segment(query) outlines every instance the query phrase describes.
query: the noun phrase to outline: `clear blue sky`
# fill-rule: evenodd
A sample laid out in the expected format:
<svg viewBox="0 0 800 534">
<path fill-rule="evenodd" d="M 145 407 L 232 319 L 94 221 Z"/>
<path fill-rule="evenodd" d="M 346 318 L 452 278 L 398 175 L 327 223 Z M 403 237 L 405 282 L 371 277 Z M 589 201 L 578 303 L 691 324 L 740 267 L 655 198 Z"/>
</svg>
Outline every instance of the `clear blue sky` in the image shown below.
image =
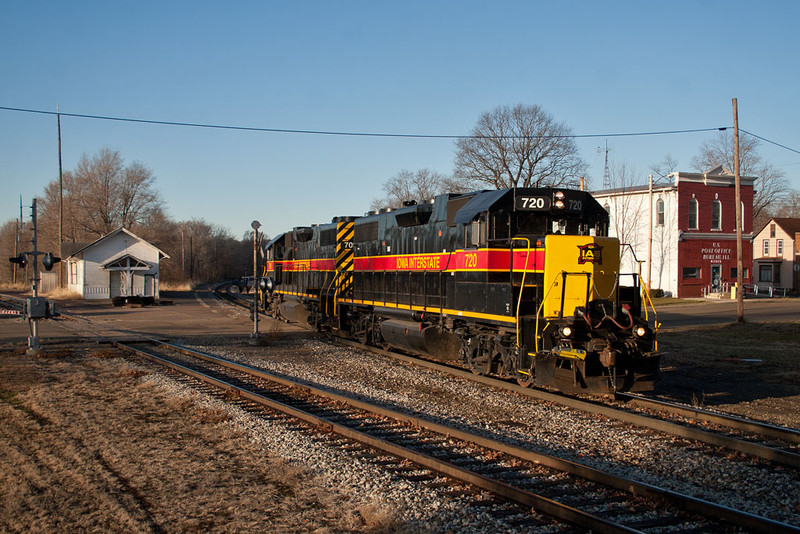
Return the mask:
<svg viewBox="0 0 800 534">
<path fill-rule="evenodd" d="M 426 1 L 81 2 L 31 2 L 0 3 L 0 106 L 62 112 L 155 120 L 290 129 L 454 135 L 468 134 L 481 114 L 499 105 L 538 104 L 580 135 L 732 126 L 731 98 L 738 97 L 741 128 L 800 150 L 798 1 L 551 1 Z M 202 218 L 241 236 L 257 218 L 271 236 L 294 226 L 328 222 L 335 215 L 361 215 L 380 194 L 383 182 L 402 169 L 452 172 L 454 155 L 453 140 L 344 137 L 217 130 L 113 122 L 62 117 L 64 169 L 73 169 L 82 154 L 108 147 L 149 166 L 172 219 Z M 17 217 L 20 193 L 28 205 L 58 173 L 56 117 L 0 110 L 0 223 Z M 685 171 L 707 133 L 682 135 L 608 139 L 612 159 L 647 174 L 648 167 L 670 153 Z M 785 173 L 793 188 L 800 189 L 800 155 L 762 143 L 761 154 Z M 606 141 L 599 138 L 577 140 L 595 186 L 602 183 L 603 159 L 596 149 Z"/>
</svg>

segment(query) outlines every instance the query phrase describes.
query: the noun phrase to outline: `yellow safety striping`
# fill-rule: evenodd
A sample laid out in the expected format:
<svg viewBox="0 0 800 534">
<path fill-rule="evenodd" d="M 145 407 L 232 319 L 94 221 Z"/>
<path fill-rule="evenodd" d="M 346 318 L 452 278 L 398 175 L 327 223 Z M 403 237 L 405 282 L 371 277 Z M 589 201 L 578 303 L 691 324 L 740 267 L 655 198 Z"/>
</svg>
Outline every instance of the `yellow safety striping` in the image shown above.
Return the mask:
<svg viewBox="0 0 800 534">
<path fill-rule="evenodd" d="M 578 349 L 574 349 L 570 350 L 568 348 L 564 350 L 554 350 L 553 353 L 560 357 L 565 358 L 572 359 L 585 360 L 587 354 L 585 350 Z"/>
<path fill-rule="evenodd" d="M 516 323 L 515 317 L 481 313 L 428 306 L 409 305 L 386 302 L 363 300 L 348 298 L 337 298 L 338 304 L 354 304 L 392 308 L 426 312 L 431 313 L 440 313 L 451 316 L 457 316 L 491 320 L 512 324 Z M 314 300 L 318 299 L 318 295 L 314 295 L 303 293 L 280 290 L 276 290 L 275 293 L 279 294 L 312 298 Z"/>
<path fill-rule="evenodd" d="M 340 227 L 337 232 L 337 242 L 345 241 L 349 241 L 353 239 L 354 235 L 354 225 L 351 221 L 351 223 L 340 223 Z"/>
<path fill-rule="evenodd" d="M 354 257 L 354 251 L 352 247 L 352 241 L 354 237 L 354 222 L 343 222 L 338 224 L 337 230 L 336 257 L 335 261 L 337 274 L 335 282 L 335 298 L 340 297 L 347 297 L 352 295 L 353 285 Z"/>
</svg>

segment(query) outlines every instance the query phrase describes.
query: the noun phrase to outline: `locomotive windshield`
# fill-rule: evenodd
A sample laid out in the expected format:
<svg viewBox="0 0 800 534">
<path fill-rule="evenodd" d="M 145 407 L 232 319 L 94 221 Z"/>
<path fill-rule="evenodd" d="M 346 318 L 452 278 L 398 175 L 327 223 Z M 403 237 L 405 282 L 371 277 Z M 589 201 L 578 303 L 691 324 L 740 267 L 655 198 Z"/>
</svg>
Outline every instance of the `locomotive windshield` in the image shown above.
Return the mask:
<svg viewBox="0 0 800 534">
<path fill-rule="evenodd" d="M 581 217 L 549 214 L 538 212 L 515 212 L 514 217 L 514 235 L 528 237 L 542 237 L 549 234 L 607 236 L 607 224 L 600 222 L 592 223 Z"/>
</svg>

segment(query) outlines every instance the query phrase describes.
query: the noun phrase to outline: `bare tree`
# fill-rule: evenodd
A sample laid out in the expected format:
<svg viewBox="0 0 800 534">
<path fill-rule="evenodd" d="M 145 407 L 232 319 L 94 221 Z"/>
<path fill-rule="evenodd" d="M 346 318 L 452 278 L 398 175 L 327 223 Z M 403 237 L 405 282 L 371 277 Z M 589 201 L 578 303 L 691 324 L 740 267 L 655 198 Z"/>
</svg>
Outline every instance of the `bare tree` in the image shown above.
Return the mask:
<svg viewBox="0 0 800 534">
<path fill-rule="evenodd" d="M 755 184 L 755 194 L 753 204 L 754 229 L 765 222 L 769 217 L 767 208 L 774 203 L 781 201 L 788 192 L 788 184 L 784 177 L 784 172 L 777 169 L 768 162 L 764 161 L 758 152 L 760 141 L 756 138 L 741 132 L 739 146 L 740 160 L 740 173 L 744 176 L 753 176 L 758 178 Z M 733 170 L 735 166 L 733 133 L 727 129 L 718 133 L 714 138 L 704 141 L 700 148 L 699 154 L 692 159 L 691 164 L 697 171 L 702 172 L 723 164 L 729 169 Z"/>
<path fill-rule="evenodd" d="M 770 213 L 769 217 L 800 218 L 800 191 L 796 190 L 790 190 L 781 201 L 770 207 L 769 211 Z"/>
<path fill-rule="evenodd" d="M 487 185 L 496 189 L 511 187 L 534 187 L 568 185 L 576 185 L 585 173 L 588 166 L 580 157 L 570 128 L 564 122 L 559 122 L 537 105 L 520 105 L 513 107 L 501 106 L 481 116 L 470 137 L 459 139 L 456 143 L 456 177 L 464 181 Z"/>
<path fill-rule="evenodd" d="M 655 181 L 665 180 L 669 174 L 676 171 L 678 167 L 678 160 L 673 157 L 670 153 L 667 153 L 661 161 L 651 165 L 650 169 L 654 176 Z"/>
<path fill-rule="evenodd" d="M 413 172 L 409 170 L 402 170 L 385 182 L 382 187 L 385 197 L 381 199 L 374 199 L 371 204 L 371 210 L 386 207 L 396 208 L 402 206 L 403 202 L 412 200 L 419 201 L 427 200 L 439 194 L 447 192 L 457 193 L 467 191 L 464 185 L 457 180 L 426 168 Z"/>
<path fill-rule="evenodd" d="M 643 183 L 643 175 L 631 167 L 626 162 L 619 164 L 613 164 L 610 169 L 610 175 L 613 194 L 606 201 L 605 208 L 609 211 L 611 228 L 611 233 L 619 239 L 621 243 L 628 244 L 637 251 L 646 239 L 646 235 L 641 235 L 638 230 L 640 225 L 636 222 L 647 216 L 649 208 L 645 203 L 647 196 L 643 195 L 629 194 L 634 190 L 640 190 Z M 623 259 L 630 249 L 626 247 L 622 251 Z"/>
<path fill-rule="evenodd" d="M 18 219 L 6 221 L 0 228 L 0 268 L 0 282 L 10 282 L 13 278 L 13 272 L 18 266 L 5 259 L 18 255 L 21 250 L 19 246 L 18 237 L 20 229 Z M 17 282 L 27 281 L 24 268 L 17 274 Z"/>
<path fill-rule="evenodd" d="M 75 170 L 63 173 L 64 237 L 66 241 L 92 241 L 122 226 L 134 230 L 138 227 L 147 226 L 149 221 L 161 212 L 163 202 L 154 187 L 155 178 L 150 170 L 142 163 L 134 162 L 126 167 L 119 152 L 104 148 L 91 157 L 84 153 Z M 41 206 L 43 226 L 48 237 L 55 240 L 58 224 L 58 204 L 59 200 L 58 181 L 54 180 L 46 187 Z"/>
<path fill-rule="evenodd" d="M 194 219 L 176 222 L 165 218 L 147 233 L 141 234 L 171 256 L 171 260 L 161 265 L 161 279 L 168 282 L 186 282 L 218 280 L 238 277 L 248 272 L 248 266 L 252 266 L 252 233 L 240 240 L 235 239 L 226 228 L 211 224 L 202 219 Z"/>
</svg>

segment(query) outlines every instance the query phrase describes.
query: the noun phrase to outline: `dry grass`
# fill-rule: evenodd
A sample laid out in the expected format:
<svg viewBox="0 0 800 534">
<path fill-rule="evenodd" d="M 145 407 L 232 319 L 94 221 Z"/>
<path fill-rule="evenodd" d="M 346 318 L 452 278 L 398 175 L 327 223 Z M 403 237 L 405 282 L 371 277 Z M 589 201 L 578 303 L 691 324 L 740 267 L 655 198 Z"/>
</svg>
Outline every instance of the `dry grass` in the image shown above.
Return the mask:
<svg viewBox="0 0 800 534">
<path fill-rule="evenodd" d="M 26 291 L 30 290 L 30 284 L 18 282 L 19 283 L 14 284 L 10 282 L 0 282 L 0 291 Z"/>
<path fill-rule="evenodd" d="M 80 293 L 63 288 L 55 288 L 49 291 L 42 292 L 42 294 L 51 299 L 56 300 L 79 300 L 82 298 Z"/>
<path fill-rule="evenodd" d="M 670 354 L 670 360 L 677 362 L 685 361 L 700 365 L 704 362 L 715 365 L 730 360 L 753 359 L 761 360 L 765 366 L 772 368 L 780 368 L 787 373 L 800 373 L 800 323 L 747 323 L 722 326 L 704 327 L 659 333 L 659 348 Z"/>
<path fill-rule="evenodd" d="M 198 286 L 198 282 L 194 281 L 189 281 L 187 282 L 160 282 L 159 289 L 161 291 L 190 291 L 194 290 Z"/>
<path fill-rule="evenodd" d="M 141 368 L 114 358 L 111 350 L 96 350 L 90 356 L 77 349 L 67 358 L 32 358 L 0 350 L 0 481 L 0 532 L 133 532 L 396 532 L 397 520 L 389 505 L 352 503 L 349 495 L 272 456 L 268 450 L 246 438 L 225 411 L 199 403 L 196 395 L 178 396 L 165 393 Z"/>
<path fill-rule="evenodd" d="M 656 387 L 659 393 L 669 399 L 690 403 L 695 406 L 719 408 L 742 416 L 797 428 L 800 423 L 800 346 L 800 323 L 748 323 L 711 327 L 702 327 L 662 332 L 659 336 L 659 349 L 663 354 L 661 379 Z"/>
<path fill-rule="evenodd" d="M 389 532 L 398 530 L 399 526 L 398 518 L 396 512 L 391 507 L 379 502 L 374 502 L 357 508 L 357 519 L 369 530 L 379 532 Z"/>
</svg>

